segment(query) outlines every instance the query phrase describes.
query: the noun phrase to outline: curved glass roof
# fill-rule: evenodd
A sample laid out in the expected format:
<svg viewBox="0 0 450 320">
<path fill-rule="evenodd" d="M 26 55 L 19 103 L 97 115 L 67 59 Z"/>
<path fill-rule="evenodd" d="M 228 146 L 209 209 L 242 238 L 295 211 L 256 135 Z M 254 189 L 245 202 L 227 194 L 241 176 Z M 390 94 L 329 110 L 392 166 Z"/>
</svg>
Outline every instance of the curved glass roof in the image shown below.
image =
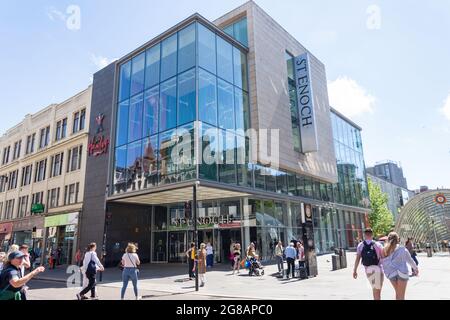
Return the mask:
<svg viewBox="0 0 450 320">
<path fill-rule="evenodd" d="M 412 237 L 416 243 L 439 243 L 450 240 L 450 190 L 435 190 L 422 193 L 412 198 L 401 211 L 396 226 L 396 232 L 399 233 L 401 240 L 405 241 L 408 237 Z"/>
</svg>

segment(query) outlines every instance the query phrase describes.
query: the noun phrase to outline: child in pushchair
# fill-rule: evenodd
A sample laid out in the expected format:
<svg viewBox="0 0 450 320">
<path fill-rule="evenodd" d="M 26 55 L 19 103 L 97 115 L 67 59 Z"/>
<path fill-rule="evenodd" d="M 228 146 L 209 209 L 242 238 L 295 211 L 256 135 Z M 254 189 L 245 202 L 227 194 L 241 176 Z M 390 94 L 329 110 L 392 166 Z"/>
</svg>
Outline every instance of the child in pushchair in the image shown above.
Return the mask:
<svg viewBox="0 0 450 320">
<path fill-rule="evenodd" d="M 252 258 L 248 258 L 248 262 L 249 276 L 254 276 L 252 275 L 259 276 L 263 276 L 264 274 L 263 266 L 262 265 L 259 260 L 254 257 L 250 257 Z"/>
</svg>

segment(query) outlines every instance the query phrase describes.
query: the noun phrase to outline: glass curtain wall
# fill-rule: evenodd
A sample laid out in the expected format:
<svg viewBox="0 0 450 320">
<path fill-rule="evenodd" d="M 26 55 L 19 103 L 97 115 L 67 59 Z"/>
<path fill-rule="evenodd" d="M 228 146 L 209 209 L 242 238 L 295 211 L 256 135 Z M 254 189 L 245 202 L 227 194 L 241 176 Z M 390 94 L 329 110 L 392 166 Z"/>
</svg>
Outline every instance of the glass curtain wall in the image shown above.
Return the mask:
<svg viewBox="0 0 450 320">
<path fill-rule="evenodd" d="M 200 165 L 200 176 L 207 179 L 234 184 L 250 184 L 249 179 L 238 178 L 238 170 L 247 177 L 248 166 L 245 162 L 245 130 L 249 127 L 249 107 L 246 53 L 242 51 L 208 28 L 197 22 L 191 24 L 157 44 L 136 55 L 119 66 L 119 77 L 116 116 L 117 120 L 115 146 L 114 194 L 134 191 L 196 178 L 194 143 L 194 121 L 199 120 L 205 125 L 199 130 L 203 148 L 210 150 L 210 154 L 215 161 L 212 166 Z M 239 154 L 244 154 L 243 160 L 240 165 L 236 165 Z M 199 112 L 197 117 L 197 99 Z"/>
</svg>

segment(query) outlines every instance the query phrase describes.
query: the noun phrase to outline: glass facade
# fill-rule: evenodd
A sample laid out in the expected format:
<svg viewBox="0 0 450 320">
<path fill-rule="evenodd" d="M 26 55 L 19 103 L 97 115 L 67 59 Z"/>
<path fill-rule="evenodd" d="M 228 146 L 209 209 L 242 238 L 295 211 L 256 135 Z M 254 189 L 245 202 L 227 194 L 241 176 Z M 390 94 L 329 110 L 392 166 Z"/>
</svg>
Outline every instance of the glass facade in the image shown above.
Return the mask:
<svg viewBox="0 0 450 320">
<path fill-rule="evenodd" d="M 248 28 L 247 19 L 246 17 L 242 19 L 229 25 L 223 28 L 223 31 L 229 35 L 234 38 L 242 44 L 247 47 L 249 46 L 248 39 Z"/>
<path fill-rule="evenodd" d="M 364 159 L 361 135 L 360 130 L 333 112 L 331 114 L 332 125 L 337 163 L 338 174 L 339 178 L 339 183 L 333 187 L 336 202 L 344 204 L 365 207 L 369 205 Z"/>
<path fill-rule="evenodd" d="M 195 162 L 195 121 L 199 120 L 203 125 L 198 129 L 204 149 L 211 149 L 217 164 L 209 168 L 203 165 L 199 167 L 200 176 L 212 180 L 234 184 L 238 183 L 236 161 L 238 140 L 245 141 L 244 132 L 250 126 L 246 53 L 200 23 L 191 24 L 153 46 L 137 54 L 119 66 L 119 77 L 116 116 L 114 194 L 134 191 L 197 178 Z M 245 166 L 238 168 L 243 172 L 247 170 Z M 242 134 L 237 135 L 236 130 Z"/>
</svg>

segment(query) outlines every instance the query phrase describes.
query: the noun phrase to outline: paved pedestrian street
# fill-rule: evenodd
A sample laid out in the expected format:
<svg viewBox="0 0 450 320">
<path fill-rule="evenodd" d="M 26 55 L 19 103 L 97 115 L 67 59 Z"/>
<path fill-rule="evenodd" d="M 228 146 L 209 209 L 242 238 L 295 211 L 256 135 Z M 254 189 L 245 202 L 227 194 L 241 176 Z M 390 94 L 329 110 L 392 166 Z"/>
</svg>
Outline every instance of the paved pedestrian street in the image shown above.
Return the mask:
<svg viewBox="0 0 450 320">
<path fill-rule="evenodd" d="M 291 299 L 300 300 L 304 299 L 313 300 L 319 299 L 330 300 L 368 300 L 372 298 L 370 288 L 364 274 L 364 270 L 360 267 L 358 280 L 352 279 L 352 273 L 355 253 L 348 253 L 348 268 L 336 271 L 331 271 L 331 255 L 318 256 L 319 276 L 306 280 L 300 280 L 296 279 L 284 280 L 276 276 L 276 265 L 265 266 L 265 275 L 261 277 L 249 277 L 243 269 L 240 274 L 233 275 L 225 266 L 217 266 L 207 273 L 207 285 L 196 294 L 194 281 L 186 280 L 185 272 L 187 267 L 183 265 L 148 265 L 143 267 L 141 271 L 141 278 L 139 283 L 140 293 L 144 300 L 150 299 L 167 300 L 246 299 L 259 299 L 282 300 Z M 419 259 L 420 275 L 409 280 L 406 298 L 418 300 L 450 299 L 450 254 L 442 253 L 430 258 L 420 254 Z M 30 300 L 74 300 L 79 288 L 68 288 L 65 282 L 68 276 L 63 270 L 48 270 L 37 279 L 30 282 L 30 290 L 28 296 Z M 120 269 L 107 269 L 103 276 L 103 281 L 98 283 L 98 296 L 104 300 L 120 300 L 120 289 L 122 284 L 120 280 Z M 394 292 L 389 282 L 385 282 L 382 294 L 382 299 L 391 301 L 395 297 Z M 134 299 L 131 282 L 130 281 L 127 292 L 126 299 Z"/>
</svg>

